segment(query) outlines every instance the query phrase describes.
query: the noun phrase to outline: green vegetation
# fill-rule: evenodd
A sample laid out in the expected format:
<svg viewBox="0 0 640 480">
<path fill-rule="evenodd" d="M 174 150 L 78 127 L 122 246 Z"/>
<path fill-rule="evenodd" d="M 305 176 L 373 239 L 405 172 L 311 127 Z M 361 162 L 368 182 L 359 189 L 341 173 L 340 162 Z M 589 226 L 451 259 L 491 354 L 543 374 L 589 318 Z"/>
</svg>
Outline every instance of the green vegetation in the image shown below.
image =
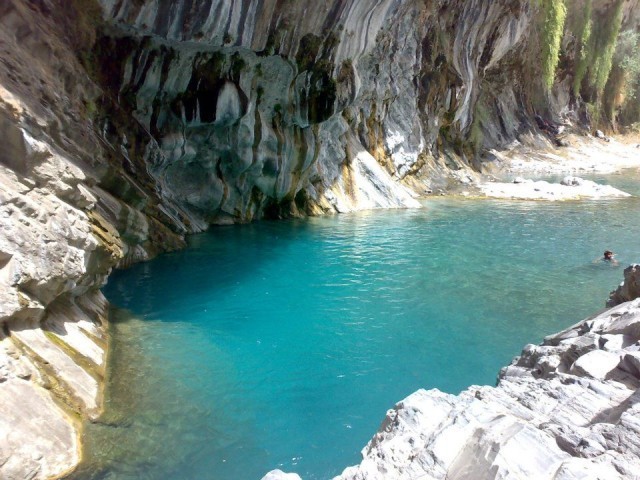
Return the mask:
<svg viewBox="0 0 640 480">
<path fill-rule="evenodd" d="M 623 94 L 633 99 L 640 99 L 640 33 L 630 30 L 621 33 L 619 37 L 616 52 L 614 56 L 614 64 L 619 66 L 625 72 L 626 78 L 625 86 Z"/>
<path fill-rule="evenodd" d="M 632 30 L 626 30 L 619 35 L 615 54 L 613 59 L 612 78 L 608 83 L 606 88 L 605 105 L 609 117 L 614 124 L 618 120 L 624 125 L 629 125 L 640 120 L 640 34 Z"/>
<path fill-rule="evenodd" d="M 591 53 L 592 53 L 589 47 L 591 43 L 591 36 L 593 27 L 592 12 L 593 8 L 592 4 L 592 0 L 586 0 L 585 8 L 580 17 L 580 22 L 576 33 L 578 50 L 576 53 L 576 65 L 574 74 L 573 89 L 574 96 L 579 95 L 582 83 L 588 69 Z"/>
<path fill-rule="evenodd" d="M 595 88 L 597 96 L 601 96 L 610 74 L 612 67 L 614 54 L 616 50 L 617 40 L 621 28 L 623 13 L 623 0 L 617 0 L 615 5 L 608 15 L 604 16 L 602 21 L 597 23 L 597 29 L 592 36 L 593 40 L 593 50 L 594 54 L 589 71 L 589 76 L 590 84 Z"/>
<path fill-rule="evenodd" d="M 541 45 L 542 57 L 542 69 L 544 84 L 549 90 L 554 82 L 556 69 L 559 61 L 561 44 L 567 12 L 567 10 L 564 0 L 539 0 L 539 5 L 542 17 Z"/>
<path fill-rule="evenodd" d="M 232 79 L 237 83 L 239 83 L 241 73 L 245 68 L 247 64 L 240 54 L 237 52 L 231 56 L 231 63 L 229 72 Z"/>
<path fill-rule="evenodd" d="M 489 111 L 482 98 L 479 98 L 476 105 L 473 122 L 470 128 L 469 141 L 473 149 L 474 154 L 478 155 L 482 148 L 484 140 L 484 134 L 482 126 L 489 118 Z"/>
<path fill-rule="evenodd" d="M 102 15 L 102 9 L 98 0 L 70 0 L 68 6 L 65 16 L 65 21 L 63 27 L 72 45 L 78 50 L 86 50 L 91 49 L 96 39 L 96 31 L 103 24 Z"/>
<path fill-rule="evenodd" d="M 323 39 L 317 35 L 310 33 L 301 38 L 296 58 L 297 65 L 300 72 L 311 69 L 316 61 L 323 43 Z"/>
<path fill-rule="evenodd" d="M 595 125 L 599 124 L 600 118 L 600 109 L 597 104 L 591 103 L 585 103 L 585 107 L 587 111 L 588 116 L 591 121 Z"/>
<path fill-rule="evenodd" d="M 620 33 L 623 17 L 624 0 L 616 0 L 605 7 L 595 8 L 593 0 L 585 0 L 584 7 L 575 9 L 573 24 L 571 28 L 576 40 L 572 92 L 575 98 L 580 97 L 584 103 L 592 122 L 598 124 L 602 118 L 608 118 L 614 127 L 616 112 L 625 101 L 625 97 L 634 90 L 633 78 L 640 78 L 640 54 L 637 35 L 633 32 Z"/>
<path fill-rule="evenodd" d="M 93 119 L 95 118 L 98 111 L 98 109 L 97 105 L 93 99 L 85 99 L 84 98 L 83 103 L 85 107 L 88 118 Z"/>
</svg>

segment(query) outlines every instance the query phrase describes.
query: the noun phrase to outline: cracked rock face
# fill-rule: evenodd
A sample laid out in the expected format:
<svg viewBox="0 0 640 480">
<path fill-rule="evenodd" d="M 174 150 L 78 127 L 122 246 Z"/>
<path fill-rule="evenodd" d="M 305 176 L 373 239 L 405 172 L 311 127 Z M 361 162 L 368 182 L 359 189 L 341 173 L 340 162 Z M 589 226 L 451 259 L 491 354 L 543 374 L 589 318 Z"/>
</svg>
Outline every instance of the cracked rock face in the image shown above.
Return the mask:
<svg viewBox="0 0 640 480">
<path fill-rule="evenodd" d="M 118 168 L 107 137 L 99 138 L 87 113 L 98 88 L 91 83 L 59 28 L 65 23 L 52 12 L 68 12 L 63 8 L 52 8 L 51 2 L 5 1 L 0 6 L 0 133 L 3 143 L 0 152 L 0 349 L 0 475 L 2 479 L 49 478 L 60 475 L 78 464 L 80 452 L 79 435 L 82 419 L 97 417 L 101 409 L 108 340 L 106 330 L 108 305 L 99 290 L 114 266 L 148 258 L 160 251 L 181 245 L 182 239 L 150 214 L 153 191 L 146 194 L 137 179 Z"/>
<path fill-rule="evenodd" d="M 640 265 L 634 264 L 627 267 L 624 271 L 624 280 L 616 290 L 612 292 L 608 301 L 607 302 L 607 307 L 612 307 L 631 300 L 640 297 Z"/>
</svg>

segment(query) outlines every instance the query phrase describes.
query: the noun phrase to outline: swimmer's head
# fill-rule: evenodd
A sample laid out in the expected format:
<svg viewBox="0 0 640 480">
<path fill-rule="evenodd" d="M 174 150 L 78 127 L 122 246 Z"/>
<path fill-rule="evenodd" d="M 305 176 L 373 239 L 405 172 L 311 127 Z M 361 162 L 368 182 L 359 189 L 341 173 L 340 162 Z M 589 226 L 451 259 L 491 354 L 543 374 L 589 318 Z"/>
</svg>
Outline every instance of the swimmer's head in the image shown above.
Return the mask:
<svg viewBox="0 0 640 480">
<path fill-rule="evenodd" d="M 608 260 L 613 258 L 614 254 L 612 251 L 608 250 L 607 249 L 604 253 L 604 259 Z"/>
</svg>

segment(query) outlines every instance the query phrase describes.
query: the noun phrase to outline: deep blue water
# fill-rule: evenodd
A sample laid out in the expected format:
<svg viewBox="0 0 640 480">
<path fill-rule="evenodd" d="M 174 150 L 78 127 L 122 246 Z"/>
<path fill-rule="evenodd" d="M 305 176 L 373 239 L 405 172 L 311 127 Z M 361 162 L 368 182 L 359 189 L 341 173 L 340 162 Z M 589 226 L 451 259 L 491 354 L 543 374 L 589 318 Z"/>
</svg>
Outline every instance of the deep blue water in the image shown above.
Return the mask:
<svg viewBox="0 0 640 480">
<path fill-rule="evenodd" d="M 528 343 L 538 343 L 547 334 L 563 329 L 602 308 L 609 292 L 621 281 L 623 266 L 640 259 L 639 198 L 621 200 L 553 203 L 434 199 L 419 210 L 384 211 L 216 228 L 190 239 L 189 248 L 114 274 L 104 290 L 110 302 L 126 311 L 113 312 L 111 364 L 106 411 L 101 424 L 87 425 L 87 461 L 75 478 L 136 479 L 258 479 L 270 469 L 299 472 L 306 479 L 326 479 L 359 460 L 359 452 L 379 426 L 388 408 L 418 388 L 437 388 L 455 394 L 472 384 L 494 384 L 498 371 Z M 594 261 L 606 247 L 618 253 L 620 267 Z M 615 181 L 637 189 L 636 179 L 620 175 Z"/>
</svg>

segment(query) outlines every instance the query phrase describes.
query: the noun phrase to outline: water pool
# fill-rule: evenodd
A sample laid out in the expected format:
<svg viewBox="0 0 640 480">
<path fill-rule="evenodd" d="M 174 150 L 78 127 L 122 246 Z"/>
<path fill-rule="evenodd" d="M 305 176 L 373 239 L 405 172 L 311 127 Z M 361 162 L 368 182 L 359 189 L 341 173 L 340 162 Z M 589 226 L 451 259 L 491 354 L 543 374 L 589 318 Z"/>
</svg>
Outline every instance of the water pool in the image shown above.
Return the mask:
<svg viewBox="0 0 640 480">
<path fill-rule="evenodd" d="M 422 210 L 384 211 L 216 228 L 190 239 L 189 248 L 114 274 L 104 290 L 111 303 L 125 310 L 113 311 L 111 361 L 105 413 L 100 423 L 87 425 L 85 462 L 72 479 L 258 479 L 274 467 L 299 473 L 306 479 L 326 479 L 359 460 L 359 452 L 376 430 L 389 407 L 418 388 L 437 388 L 454 394 L 472 384 L 494 384 L 498 371 L 527 343 L 534 343 L 602 308 L 609 291 L 621 280 L 623 266 L 640 259 L 640 225 L 634 221 L 640 209 L 639 198 L 592 202 L 547 203 L 433 199 Z M 593 262 L 606 247 L 619 253 L 620 267 Z"/>
</svg>

